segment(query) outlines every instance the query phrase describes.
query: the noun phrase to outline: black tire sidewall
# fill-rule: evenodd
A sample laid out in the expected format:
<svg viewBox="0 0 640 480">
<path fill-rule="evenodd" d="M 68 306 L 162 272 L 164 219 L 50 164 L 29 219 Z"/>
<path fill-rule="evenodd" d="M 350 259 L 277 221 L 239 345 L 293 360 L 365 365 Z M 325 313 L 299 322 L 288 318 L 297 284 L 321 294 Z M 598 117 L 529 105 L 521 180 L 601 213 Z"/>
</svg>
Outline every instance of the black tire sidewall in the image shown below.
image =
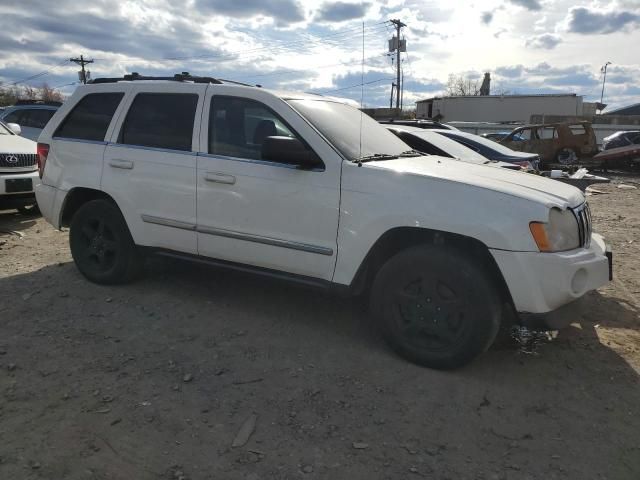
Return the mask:
<svg viewBox="0 0 640 480">
<path fill-rule="evenodd" d="M 456 250 L 442 246 L 420 245 L 405 250 L 390 258 L 380 269 L 375 279 L 371 293 L 371 308 L 383 336 L 392 349 L 405 358 L 420 365 L 440 369 L 448 369 L 460 367 L 485 351 L 494 340 L 499 329 L 501 307 L 497 292 L 490 278 L 477 263 Z M 427 351 L 418 349 L 399 334 L 393 324 L 394 320 L 392 316 L 394 286 L 419 269 L 428 269 L 450 278 L 456 277 L 467 289 L 468 294 L 466 298 L 472 307 L 473 313 L 469 320 L 466 329 L 456 348 L 450 351 Z"/>
<path fill-rule="evenodd" d="M 77 267 L 86 278 L 95 283 L 104 284 L 124 283 L 132 279 L 134 273 L 137 269 L 138 258 L 135 245 L 125 221 L 117 207 L 111 201 L 99 199 L 90 201 L 83 205 L 73 216 L 70 226 L 69 240 L 72 256 Z M 118 251 L 114 264 L 110 269 L 102 271 L 92 266 L 82 255 L 83 250 L 82 227 L 93 219 L 103 220 L 113 234 L 115 240 L 118 244 Z"/>
</svg>

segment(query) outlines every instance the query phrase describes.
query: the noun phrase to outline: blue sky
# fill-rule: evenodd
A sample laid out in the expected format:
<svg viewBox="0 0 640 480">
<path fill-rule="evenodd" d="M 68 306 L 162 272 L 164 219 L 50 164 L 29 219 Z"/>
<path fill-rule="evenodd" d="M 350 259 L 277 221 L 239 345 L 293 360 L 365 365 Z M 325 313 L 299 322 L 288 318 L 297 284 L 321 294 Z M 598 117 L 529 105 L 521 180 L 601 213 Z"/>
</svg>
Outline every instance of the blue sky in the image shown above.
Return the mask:
<svg viewBox="0 0 640 480">
<path fill-rule="evenodd" d="M 44 81 L 71 94 L 78 68 L 67 60 L 82 54 L 96 61 L 90 67 L 93 76 L 117 76 L 134 71 L 146 74 L 169 74 L 183 71 L 244 81 L 278 89 L 326 92 L 360 101 L 362 72 L 361 62 L 364 53 L 364 103 L 368 106 L 388 106 L 390 86 L 395 71 L 387 51 L 387 41 L 393 31 L 387 20 L 398 17 L 408 25 L 404 30 L 409 50 L 401 59 L 405 78 L 405 106 L 411 106 L 415 100 L 443 93 L 449 74 L 481 78 L 485 71 L 491 72 L 494 90 L 515 93 L 542 93 L 569 92 L 584 95 L 588 101 L 599 100 L 602 81 L 600 67 L 610 60 L 604 101 L 613 107 L 640 102 L 640 0 L 571 0 L 459 0 L 451 3 L 439 0 L 335 1 L 275 0 L 189 0 L 183 3 L 166 0 L 95 0 L 91 2 L 32 0 L 11 0 L 0 7 L 0 83 L 7 85 L 24 80 L 24 84 L 39 85 Z"/>
</svg>

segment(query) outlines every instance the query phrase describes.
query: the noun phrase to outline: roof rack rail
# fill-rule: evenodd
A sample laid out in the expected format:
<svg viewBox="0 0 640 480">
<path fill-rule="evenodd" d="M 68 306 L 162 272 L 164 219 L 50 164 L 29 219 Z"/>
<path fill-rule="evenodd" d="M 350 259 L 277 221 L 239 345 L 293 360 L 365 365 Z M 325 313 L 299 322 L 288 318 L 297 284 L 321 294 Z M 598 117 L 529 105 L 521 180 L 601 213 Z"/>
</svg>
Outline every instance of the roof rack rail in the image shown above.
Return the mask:
<svg viewBox="0 0 640 480">
<path fill-rule="evenodd" d="M 131 81 L 154 80 L 172 81 L 181 82 L 190 81 L 196 83 L 206 83 L 223 84 L 221 80 L 211 77 L 192 76 L 187 72 L 183 72 L 169 77 L 151 76 L 143 76 L 136 72 L 132 72 L 131 74 L 126 74 L 122 77 L 98 78 L 91 80 L 87 83 L 95 84 L 116 83 L 120 81 Z"/>
</svg>

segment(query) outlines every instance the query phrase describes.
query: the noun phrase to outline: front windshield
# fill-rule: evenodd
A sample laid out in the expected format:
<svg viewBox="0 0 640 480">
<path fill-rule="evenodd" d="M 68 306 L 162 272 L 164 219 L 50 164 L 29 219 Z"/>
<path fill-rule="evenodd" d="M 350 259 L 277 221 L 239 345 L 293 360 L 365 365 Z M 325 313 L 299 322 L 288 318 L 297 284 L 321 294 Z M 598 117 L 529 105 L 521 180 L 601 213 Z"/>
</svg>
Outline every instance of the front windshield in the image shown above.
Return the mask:
<svg viewBox="0 0 640 480">
<path fill-rule="evenodd" d="M 518 152 L 496 142 L 477 135 L 472 134 L 464 132 L 460 132 L 440 131 L 441 134 L 453 139 L 459 138 L 462 140 L 467 139 L 476 143 L 482 145 L 503 155 L 511 156 L 518 155 Z"/>
<path fill-rule="evenodd" d="M 289 104 L 302 115 L 323 134 L 328 141 L 346 158 L 353 161 L 376 155 L 383 155 L 398 156 L 412 149 L 384 127 L 367 115 L 355 108 L 345 104 L 323 99 L 314 100 L 306 99 L 304 100 L 288 100 Z"/>
<path fill-rule="evenodd" d="M 4 123 L 0 122 L 0 135 L 12 135 L 12 133 Z"/>
</svg>

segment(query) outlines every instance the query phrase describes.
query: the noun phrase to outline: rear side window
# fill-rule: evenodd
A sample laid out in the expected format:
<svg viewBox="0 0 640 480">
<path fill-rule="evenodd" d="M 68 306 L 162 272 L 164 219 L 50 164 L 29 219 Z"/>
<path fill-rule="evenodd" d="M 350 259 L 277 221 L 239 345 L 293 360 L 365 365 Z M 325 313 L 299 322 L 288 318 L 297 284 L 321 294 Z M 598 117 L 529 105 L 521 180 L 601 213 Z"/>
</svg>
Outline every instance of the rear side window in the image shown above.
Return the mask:
<svg viewBox="0 0 640 480">
<path fill-rule="evenodd" d="M 89 94 L 82 98 L 79 102 L 67 116 L 61 124 L 54 135 L 56 137 L 96 141 L 104 141 L 107 130 L 113 116 L 118 106 L 124 95 L 122 92 L 114 92 L 110 93 L 101 93 Z"/>
<path fill-rule="evenodd" d="M 169 94 L 141 93 L 136 96 L 129 110 L 121 131 L 119 143 L 124 144 L 184 151 L 191 151 L 194 121 L 198 99 L 198 94 Z"/>
</svg>

